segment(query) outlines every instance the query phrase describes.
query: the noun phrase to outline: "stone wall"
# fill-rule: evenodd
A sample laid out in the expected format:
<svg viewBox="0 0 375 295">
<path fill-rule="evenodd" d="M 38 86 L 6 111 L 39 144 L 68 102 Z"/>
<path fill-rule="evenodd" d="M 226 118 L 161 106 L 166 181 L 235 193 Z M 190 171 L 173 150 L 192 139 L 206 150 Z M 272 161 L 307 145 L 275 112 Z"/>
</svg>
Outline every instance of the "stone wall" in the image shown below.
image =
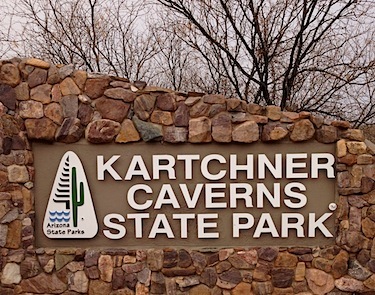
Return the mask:
<svg viewBox="0 0 375 295">
<path fill-rule="evenodd" d="M 375 294 L 375 181 L 374 146 L 367 142 L 360 130 L 351 129 L 348 122 L 338 121 L 330 122 L 306 112 L 284 112 L 275 106 L 262 107 L 217 95 L 206 95 L 199 93 L 178 93 L 139 82 L 131 83 L 125 79 L 75 70 L 72 65 L 56 66 L 37 59 L 13 60 L 0 62 L 0 125 L 0 235 L 1 257 L 0 262 L 1 294 L 198 294 L 336 294 Z M 82 138 L 93 144 L 115 142 L 121 144 L 137 141 L 161 141 L 173 143 L 230 142 L 252 143 L 258 141 L 270 142 L 285 141 L 317 141 L 323 143 L 336 143 L 338 200 L 336 245 L 325 247 L 269 247 L 222 249 L 212 252 L 199 251 L 188 249 L 149 249 L 139 250 L 117 249 L 47 249 L 34 247 L 34 206 L 33 187 L 34 169 L 31 145 L 33 140 L 72 143 Z"/>
</svg>

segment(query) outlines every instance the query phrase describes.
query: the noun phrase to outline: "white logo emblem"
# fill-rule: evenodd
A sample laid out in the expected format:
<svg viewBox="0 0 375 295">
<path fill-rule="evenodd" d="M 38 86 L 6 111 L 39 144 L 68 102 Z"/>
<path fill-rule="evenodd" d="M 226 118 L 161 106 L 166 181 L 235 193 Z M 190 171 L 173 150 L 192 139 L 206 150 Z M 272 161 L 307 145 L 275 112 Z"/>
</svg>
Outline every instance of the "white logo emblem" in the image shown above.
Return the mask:
<svg viewBox="0 0 375 295">
<path fill-rule="evenodd" d="M 57 238 L 74 239 L 92 238 L 98 233 L 98 224 L 86 176 L 81 162 L 78 156 L 73 151 L 68 151 L 63 156 L 60 162 L 53 185 L 45 214 L 43 225 L 44 234 L 49 238 L 53 239 Z"/>
</svg>

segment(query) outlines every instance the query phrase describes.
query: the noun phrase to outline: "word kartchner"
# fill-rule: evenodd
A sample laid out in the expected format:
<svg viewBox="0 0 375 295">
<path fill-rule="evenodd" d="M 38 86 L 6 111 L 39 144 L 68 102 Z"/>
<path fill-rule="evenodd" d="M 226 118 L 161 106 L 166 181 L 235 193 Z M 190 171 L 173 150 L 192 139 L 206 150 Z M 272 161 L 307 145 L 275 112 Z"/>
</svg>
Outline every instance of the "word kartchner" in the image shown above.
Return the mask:
<svg viewBox="0 0 375 295">
<path fill-rule="evenodd" d="M 307 189 L 304 179 L 333 179 L 335 175 L 334 171 L 335 157 L 329 153 L 277 153 L 272 156 L 264 154 L 247 154 L 240 160 L 236 154 L 210 154 L 203 156 L 199 154 L 155 154 L 147 162 L 142 155 L 133 155 L 126 166 L 116 165 L 121 159 L 122 155 L 116 155 L 106 158 L 102 155 L 97 155 L 97 181 L 111 180 L 136 183 L 126 187 L 123 192 L 124 201 L 131 212 L 114 212 L 106 214 L 103 220 L 104 228 L 103 233 L 106 238 L 116 240 L 131 237 L 137 239 L 154 239 L 161 235 L 171 239 L 190 239 L 192 234 L 196 239 L 220 239 L 222 232 L 229 230 L 231 238 L 236 239 L 244 235 L 257 239 L 265 235 L 275 238 L 288 238 L 291 233 L 298 238 L 314 238 L 318 232 L 328 238 L 333 237 L 332 229 L 326 227 L 325 222 L 331 218 L 336 207 L 336 203 L 330 203 L 325 213 L 319 215 L 314 212 L 299 212 L 308 204 Z M 224 230 L 219 227 L 224 215 L 226 220 Z M 274 180 L 269 185 L 263 180 L 270 179 Z M 278 209 L 278 214 L 273 214 L 273 209 Z"/>
</svg>

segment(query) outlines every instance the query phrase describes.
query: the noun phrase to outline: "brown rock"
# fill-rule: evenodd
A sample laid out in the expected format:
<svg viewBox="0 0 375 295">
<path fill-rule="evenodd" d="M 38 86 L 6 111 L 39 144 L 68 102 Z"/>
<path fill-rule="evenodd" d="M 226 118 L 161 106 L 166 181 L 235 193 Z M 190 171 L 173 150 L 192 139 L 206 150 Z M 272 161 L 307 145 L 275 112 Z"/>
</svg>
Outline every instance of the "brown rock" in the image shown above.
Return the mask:
<svg viewBox="0 0 375 295">
<path fill-rule="evenodd" d="M 336 154 L 338 158 L 343 157 L 347 154 L 346 141 L 343 139 L 339 139 L 341 140 L 337 141 L 336 146 Z"/>
<path fill-rule="evenodd" d="M 249 103 L 251 104 L 248 104 L 247 108 L 247 112 L 254 115 L 263 115 L 265 114 L 265 110 L 264 107 L 261 106 L 257 104 Z"/>
<path fill-rule="evenodd" d="M 252 268 L 257 264 L 258 260 L 258 254 L 256 250 L 254 249 L 253 249 L 246 251 L 242 251 L 238 252 L 238 256 L 239 256 L 245 260 L 249 265 L 250 263 L 251 268 Z"/>
<path fill-rule="evenodd" d="M 4 64 L 1 66 L 0 77 L 0 82 L 7 84 L 13 87 L 17 86 L 19 83 L 21 79 L 19 71 L 17 67 L 17 66 L 14 65 L 10 63 L 6 63 L 8 64 Z"/>
<path fill-rule="evenodd" d="M 303 262 L 299 262 L 298 261 L 297 266 L 295 269 L 295 278 L 294 276 L 295 281 L 299 282 L 304 281 L 306 272 L 306 264 Z"/>
<path fill-rule="evenodd" d="M 0 83 L 0 102 L 9 109 L 11 110 L 15 110 L 16 104 L 16 96 L 17 98 L 16 91 L 9 85 Z"/>
<path fill-rule="evenodd" d="M 266 141 L 264 142 L 271 141 L 276 141 L 280 140 L 284 138 L 288 135 L 289 132 L 283 127 L 280 124 L 270 123 L 264 126 L 262 132 L 262 141 Z"/>
<path fill-rule="evenodd" d="M 375 290 L 375 274 L 373 275 L 365 281 L 364 282 L 364 286 L 371 290 Z"/>
<path fill-rule="evenodd" d="M 180 249 L 178 253 L 178 267 L 185 268 L 189 267 L 192 263 L 192 260 L 190 256 L 189 252 L 183 249 Z"/>
<path fill-rule="evenodd" d="M 36 276 L 37 275 L 41 272 L 41 268 L 36 258 L 30 257 L 26 257 L 26 259 L 21 262 L 20 267 L 20 272 L 23 279 L 25 279 Z"/>
<path fill-rule="evenodd" d="M 142 120 L 147 120 L 150 116 L 154 107 L 156 99 L 155 97 L 147 94 L 143 94 L 143 95 L 137 97 L 134 102 L 134 111 L 138 118 Z"/>
<path fill-rule="evenodd" d="M 199 285 L 194 287 L 189 290 L 189 295 L 211 295 L 211 293 L 210 288 L 202 284 Z"/>
<path fill-rule="evenodd" d="M 271 105 L 266 107 L 266 115 L 269 119 L 273 121 L 277 121 L 281 119 L 281 108 L 277 106 L 273 106 Z"/>
<path fill-rule="evenodd" d="M 189 142 L 194 143 L 212 142 L 210 141 L 212 140 L 211 133 L 211 122 L 209 118 L 205 117 L 199 117 L 201 118 L 191 119 L 189 122 Z"/>
<path fill-rule="evenodd" d="M 13 220 L 8 226 L 8 234 L 7 234 L 5 247 L 8 248 L 12 249 L 16 249 L 20 248 L 21 243 L 21 239 L 22 225 L 20 220 Z"/>
<path fill-rule="evenodd" d="M 78 70 L 76 72 L 75 70 L 72 77 L 75 83 L 79 88 L 79 89 L 83 90 L 87 79 L 87 73 L 86 71 Z"/>
<path fill-rule="evenodd" d="M 47 70 L 39 68 L 35 68 L 32 73 L 29 74 L 28 79 L 28 84 L 30 88 L 33 88 L 39 85 L 46 83 L 47 79 L 47 74 L 48 74 Z"/>
<path fill-rule="evenodd" d="M 200 282 L 206 285 L 211 288 L 212 288 L 216 285 L 217 279 L 218 277 L 214 268 L 210 267 L 207 267 L 202 273 L 200 277 Z"/>
<path fill-rule="evenodd" d="M 274 287 L 281 288 L 286 288 L 291 286 L 294 278 L 294 271 L 293 269 L 283 268 L 276 268 L 271 271 L 271 276 L 272 282 Z"/>
<path fill-rule="evenodd" d="M 278 255 L 278 248 L 274 247 L 263 247 L 258 249 L 258 256 L 259 258 L 270 262 L 274 260 Z"/>
<path fill-rule="evenodd" d="M 207 259 L 205 255 L 199 252 L 195 251 L 194 251 L 190 253 L 191 259 L 192 257 L 193 264 L 196 270 L 197 274 L 201 274 L 207 264 Z"/>
<path fill-rule="evenodd" d="M 51 92 L 52 101 L 55 102 L 60 102 L 62 97 L 62 95 L 60 90 L 60 86 L 61 85 L 57 84 L 53 86 Z"/>
<path fill-rule="evenodd" d="M 103 96 L 105 90 L 109 85 L 110 81 L 108 76 L 103 78 L 91 78 L 86 80 L 85 89 L 85 94 L 89 96 L 90 98 L 95 99 L 100 97 Z"/>
<path fill-rule="evenodd" d="M 349 292 L 359 292 L 364 291 L 365 288 L 363 282 L 349 277 L 343 277 L 338 279 L 334 281 L 335 287 L 342 291 Z"/>
<path fill-rule="evenodd" d="M 275 263 L 275 267 L 289 267 L 291 268 L 296 267 L 298 260 L 298 258 L 294 255 L 287 252 L 280 252 L 276 259 Z"/>
<path fill-rule="evenodd" d="M 283 111 L 282 111 L 281 115 L 280 122 L 285 123 L 292 123 L 298 120 L 299 118 L 299 114 L 295 112 Z"/>
<path fill-rule="evenodd" d="M 178 254 L 176 250 L 172 249 L 164 249 L 163 262 L 163 267 L 165 268 L 169 268 L 177 266 Z"/>
<path fill-rule="evenodd" d="M 60 294 L 67 290 L 67 285 L 60 280 L 58 278 L 55 274 L 49 275 L 42 273 L 37 276 L 32 278 L 21 281 L 20 287 L 23 292 L 38 293 Z"/>
<path fill-rule="evenodd" d="M 27 100 L 29 101 L 21 101 L 19 105 L 19 115 L 23 118 L 36 118 L 36 119 L 44 117 L 43 116 L 43 104 L 40 102 L 35 101 L 31 100 Z"/>
<path fill-rule="evenodd" d="M 31 99 L 37 101 L 38 101 L 44 104 L 47 104 L 51 102 L 51 92 L 52 86 L 48 84 L 44 84 L 31 89 Z"/>
<path fill-rule="evenodd" d="M 137 95 L 131 91 L 125 89 L 121 87 L 116 87 L 118 88 L 113 88 L 107 89 L 104 93 L 104 95 L 110 98 L 115 99 L 122 100 L 126 102 L 132 102 L 136 99 Z"/>
<path fill-rule="evenodd" d="M 217 142 L 231 142 L 232 138 L 231 134 L 232 134 L 231 114 L 224 112 L 215 116 L 212 120 L 212 138 Z"/>
<path fill-rule="evenodd" d="M 51 65 L 49 69 L 48 70 L 48 74 L 47 83 L 53 85 L 59 83 L 61 80 L 59 73 L 59 70 L 55 65 Z"/>
<path fill-rule="evenodd" d="M 365 139 L 365 137 L 362 130 L 358 129 L 348 129 L 341 133 L 341 137 L 349 140 L 358 141 L 364 141 Z"/>
<path fill-rule="evenodd" d="M 168 126 L 173 124 L 173 120 L 171 112 L 156 110 L 154 110 L 151 115 L 151 122 L 158 124 L 164 125 Z"/>
<path fill-rule="evenodd" d="M 156 100 L 156 106 L 160 109 L 164 111 L 175 111 L 177 107 L 176 102 L 176 95 L 171 93 L 165 93 L 160 95 L 159 95 Z"/>
<path fill-rule="evenodd" d="M 55 123 L 60 125 L 62 123 L 63 119 L 63 110 L 60 104 L 56 103 L 51 103 L 47 105 L 46 106 L 44 109 L 44 115 Z"/>
<path fill-rule="evenodd" d="M 95 100 L 95 106 L 102 116 L 103 119 L 108 119 L 119 122 L 120 123 L 124 120 L 128 113 L 130 106 L 130 105 L 121 101 L 112 99 L 108 99 L 104 97 L 102 97 Z"/>
<path fill-rule="evenodd" d="M 323 271 L 315 269 L 307 269 L 306 272 L 306 277 L 309 287 L 314 293 L 315 294 L 322 295 L 326 294 L 334 289 L 335 285 L 335 283 L 333 277 L 329 274 L 328 274 Z"/>
<path fill-rule="evenodd" d="M 78 118 L 74 118 L 70 117 L 70 118 L 65 118 L 61 126 L 57 131 L 56 136 L 56 141 L 61 142 L 68 143 L 72 143 L 76 142 L 81 139 L 82 135 L 83 135 L 84 129 L 82 125 L 81 126 L 80 121 Z"/>
<path fill-rule="evenodd" d="M 255 122 L 251 121 L 247 121 L 237 126 L 233 129 L 232 136 L 233 141 L 238 142 L 251 143 L 259 140 L 259 128 L 258 126 Z"/>
<path fill-rule="evenodd" d="M 213 104 L 225 104 L 226 100 L 224 96 L 219 94 L 208 94 L 203 96 L 203 101 L 204 103 Z"/>
<path fill-rule="evenodd" d="M 318 257 L 313 260 L 313 267 L 324 271 L 328 273 L 331 272 L 332 265 L 332 261 L 321 257 Z"/>
<path fill-rule="evenodd" d="M 273 286 L 271 282 L 253 282 L 252 285 L 252 289 L 254 294 L 259 295 L 272 294 L 273 290 L 274 290 Z"/>
<path fill-rule="evenodd" d="M 87 126 L 91 121 L 93 117 L 94 112 L 91 106 L 86 104 L 82 104 L 82 102 L 79 106 L 78 111 L 78 115 L 77 115 L 80 120 L 82 125 Z"/>
<path fill-rule="evenodd" d="M 55 135 L 57 129 L 57 125 L 54 122 L 47 118 L 43 118 L 39 119 L 26 119 L 25 124 L 26 129 L 27 133 L 29 139 L 36 139 L 50 141 L 54 141 Z"/>
<path fill-rule="evenodd" d="M 342 121 L 338 120 L 336 121 L 334 121 L 330 124 L 333 126 L 343 129 L 347 129 L 351 127 L 350 123 L 346 121 Z"/>
<path fill-rule="evenodd" d="M 99 295 L 110 294 L 111 290 L 112 292 L 112 287 L 111 283 L 100 281 L 102 280 L 91 280 L 89 284 L 89 290 L 88 294 L 93 295 Z"/>
<path fill-rule="evenodd" d="M 126 119 L 122 122 L 120 131 L 115 140 L 118 143 L 123 143 L 139 141 L 141 139 L 140 138 L 139 134 L 134 125 L 132 121 L 128 119 Z"/>
<path fill-rule="evenodd" d="M 362 230 L 365 236 L 372 239 L 375 235 L 375 222 L 373 221 L 369 218 L 366 218 L 362 220 Z"/>
<path fill-rule="evenodd" d="M 26 167 L 26 166 L 15 165 L 11 165 L 7 167 L 8 174 L 8 178 L 9 182 L 20 183 L 24 183 L 30 180 L 28 171 Z"/>
<path fill-rule="evenodd" d="M 187 105 L 183 102 L 179 102 L 178 105 L 176 112 L 175 110 L 175 115 L 174 122 L 176 127 L 187 127 L 189 124 L 189 109 Z"/>
<path fill-rule="evenodd" d="M 112 280 L 113 268 L 113 264 L 112 257 L 109 255 L 101 255 L 99 258 L 98 263 L 98 267 L 100 274 L 100 279 L 106 282 L 111 282 Z"/>
<path fill-rule="evenodd" d="M 163 262 L 164 252 L 161 250 L 148 250 L 147 253 L 147 262 L 148 266 L 151 271 L 159 271 L 161 270 L 163 266 Z"/>
<path fill-rule="evenodd" d="M 302 119 L 304 120 L 299 121 L 294 124 L 294 127 L 292 132 L 290 136 L 291 140 L 296 142 L 309 140 L 313 137 L 315 133 L 315 129 L 313 125 L 310 120 L 306 119 Z"/>
<path fill-rule="evenodd" d="M 242 111 L 241 100 L 239 99 L 227 99 L 226 101 L 227 111 Z"/>
<path fill-rule="evenodd" d="M 14 88 L 16 96 L 16 99 L 20 101 L 24 101 L 29 99 L 30 98 L 30 94 L 28 84 L 27 82 L 23 82 L 18 85 L 18 86 Z"/>
<path fill-rule="evenodd" d="M 182 268 L 176 267 L 174 268 L 163 268 L 162 271 L 163 274 L 168 277 L 185 276 L 187 276 L 194 275 L 196 272 L 194 267 Z"/>
<path fill-rule="evenodd" d="M 67 76 L 60 84 L 60 89 L 63 96 L 78 95 L 82 92 L 81 91 L 72 78 L 68 77 Z"/>
<path fill-rule="evenodd" d="M 203 100 L 200 100 L 190 108 L 190 117 L 193 118 L 204 117 L 204 116 L 208 117 L 209 116 L 210 108 L 211 108 L 210 104 L 204 103 Z"/>
<path fill-rule="evenodd" d="M 107 143 L 112 142 L 114 138 L 119 132 L 121 127 L 120 123 L 106 119 L 102 119 L 93 122 L 88 125 L 86 129 L 85 136 L 88 141 L 92 143 Z"/>
<path fill-rule="evenodd" d="M 187 140 L 188 135 L 188 131 L 186 128 L 182 127 L 167 126 L 163 128 L 164 140 L 165 142 L 176 143 L 186 142 Z"/>
<path fill-rule="evenodd" d="M 251 284 L 243 282 L 241 282 L 232 290 L 231 294 L 234 295 L 243 295 L 245 294 L 250 295 L 254 294 L 251 291 Z"/>
<path fill-rule="evenodd" d="M 261 281 L 266 282 L 264 281 L 269 281 L 271 277 L 270 275 L 271 267 L 270 265 L 258 263 L 253 273 L 253 279 L 257 281 Z"/>
<path fill-rule="evenodd" d="M 80 270 L 80 271 L 75 272 L 69 276 L 69 289 L 76 292 L 81 293 L 87 293 L 89 284 L 89 281 L 84 271 Z"/>
<path fill-rule="evenodd" d="M 75 95 L 71 95 L 62 97 L 60 104 L 62 105 L 63 114 L 64 118 L 71 117 L 72 117 L 76 118 L 78 113 L 78 97 Z"/>
<path fill-rule="evenodd" d="M 244 258 L 243 256 L 238 254 L 234 254 L 228 258 L 228 260 L 234 268 L 239 269 L 247 269 L 254 268 L 254 265 L 250 265 Z"/>
<path fill-rule="evenodd" d="M 323 125 L 321 128 L 316 131 L 316 140 L 322 143 L 333 143 L 337 141 L 338 139 L 338 135 L 337 128 L 333 126 L 331 126 Z"/>
</svg>

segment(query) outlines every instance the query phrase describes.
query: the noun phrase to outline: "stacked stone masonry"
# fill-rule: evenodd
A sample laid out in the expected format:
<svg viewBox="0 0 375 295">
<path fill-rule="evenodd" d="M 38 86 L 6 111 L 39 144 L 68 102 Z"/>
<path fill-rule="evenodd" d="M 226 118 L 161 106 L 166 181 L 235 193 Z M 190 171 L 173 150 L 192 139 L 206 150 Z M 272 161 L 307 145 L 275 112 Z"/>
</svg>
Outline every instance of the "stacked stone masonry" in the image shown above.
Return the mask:
<svg viewBox="0 0 375 295">
<path fill-rule="evenodd" d="M 166 89 L 148 86 L 142 82 L 131 83 L 126 79 L 76 70 L 72 65 L 56 66 L 38 59 L 14 59 L 0 62 L 0 150 L 0 244 L 1 248 L 0 271 L 1 282 L 0 294 L 66 294 L 114 295 L 147 294 L 214 294 L 298 294 L 302 295 L 317 294 L 346 295 L 353 294 L 375 294 L 375 149 L 365 139 L 361 131 L 351 128 L 347 121 L 328 121 L 307 112 L 298 113 L 281 111 L 277 106 L 264 107 L 219 95 L 210 95 L 199 93 L 179 93 Z M 200 251 L 188 249 L 147 249 L 139 250 L 117 249 L 47 249 L 34 247 L 34 208 L 33 183 L 34 175 L 32 141 L 39 141 L 73 143 L 83 138 L 93 144 L 115 142 L 119 144 L 140 141 L 155 141 L 175 143 L 237 142 L 241 143 L 290 141 L 294 142 L 317 141 L 324 144 L 335 143 L 337 156 L 336 174 L 338 193 L 337 225 L 336 244 L 328 247 L 255 247 Z"/>
</svg>

